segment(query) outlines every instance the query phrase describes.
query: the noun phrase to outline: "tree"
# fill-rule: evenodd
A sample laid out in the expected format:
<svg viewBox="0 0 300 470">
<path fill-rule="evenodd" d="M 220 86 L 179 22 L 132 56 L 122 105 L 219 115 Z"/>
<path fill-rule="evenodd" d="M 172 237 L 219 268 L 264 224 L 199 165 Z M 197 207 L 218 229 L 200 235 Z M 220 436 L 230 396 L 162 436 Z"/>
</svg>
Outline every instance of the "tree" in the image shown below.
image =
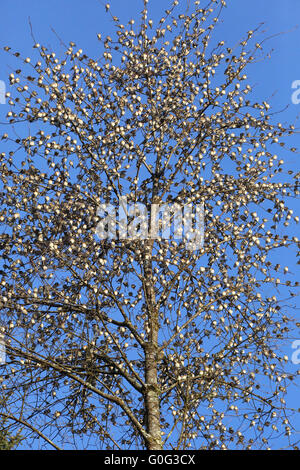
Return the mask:
<svg viewBox="0 0 300 470">
<path fill-rule="evenodd" d="M 10 422 L 2 413 L 0 423 L 0 450 L 14 450 L 18 445 L 21 441 L 22 437 L 20 430 L 16 433 L 12 432 L 12 427 L 14 427 L 14 423 Z M 5 399 L 4 401 L 3 397 L 0 401 L 0 403 L 3 408 Z"/>
<path fill-rule="evenodd" d="M 2 424 L 3 428 L 0 432 L 0 450 L 14 450 L 20 442 L 22 437 L 18 435 L 14 436 L 5 428 L 7 426 L 7 422 L 4 420 Z"/>
<path fill-rule="evenodd" d="M 149 19 L 146 0 L 138 27 L 132 19 L 126 27 L 106 8 L 116 27 L 115 38 L 98 36 L 104 55 L 93 60 L 71 42 L 62 60 L 37 42 L 34 47 L 39 58 L 25 58 L 6 47 L 30 72 L 17 70 L 9 76 L 13 92 L 6 94 L 11 108 L 7 115 L 11 130 L 2 135 L 8 151 L 1 154 L 1 221 L 4 228 L 1 238 L 1 321 L 7 349 L 6 377 L 2 376 L 2 386 L 9 399 L 1 414 L 22 425 L 28 445 L 36 446 L 36 438 L 55 448 L 158 449 L 186 449 L 269 448 L 279 435 L 293 448 L 293 414 L 284 397 L 294 376 L 280 347 L 293 331 L 292 303 L 298 287 L 287 267 L 277 264 L 276 256 L 298 248 L 299 239 L 289 234 L 289 224 L 299 221 L 288 206 L 288 198 L 294 197 L 297 178 L 280 157 L 292 148 L 287 143 L 295 131 L 295 126 L 278 123 L 269 103 L 253 101 L 245 70 L 263 54 L 265 39 L 255 42 L 260 30 L 249 31 L 234 50 L 221 41 L 214 42 L 213 33 L 226 1 L 213 0 L 203 9 L 196 0 L 192 11 L 177 12 L 179 2 L 175 0 L 157 26 Z M 154 221 L 149 210 L 146 218 L 128 208 L 128 224 L 134 235 L 113 238 L 113 221 L 105 239 L 99 239 L 102 203 L 116 207 L 125 195 L 129 204 L 143 203 L 147 210 L 157 204 L 204 207 L 205 225 L 204 244 L 191 249 L 186 238 L 200 229 L 185 230 L 182 238 L 144 237 L 142 227 Z M 121 220 L 117 220 L 116 229 L 124 229 Z M 278 280 L 276 270 L 285 276 Z"/>
<path fill-rule="evenodd" d="M 1 431 L 0 436 L 0 450 L 13 450 L 18 444 L 20 440 L 18 437 L 11 436 L 10 434 L 5 431 Z"/>
</svg>

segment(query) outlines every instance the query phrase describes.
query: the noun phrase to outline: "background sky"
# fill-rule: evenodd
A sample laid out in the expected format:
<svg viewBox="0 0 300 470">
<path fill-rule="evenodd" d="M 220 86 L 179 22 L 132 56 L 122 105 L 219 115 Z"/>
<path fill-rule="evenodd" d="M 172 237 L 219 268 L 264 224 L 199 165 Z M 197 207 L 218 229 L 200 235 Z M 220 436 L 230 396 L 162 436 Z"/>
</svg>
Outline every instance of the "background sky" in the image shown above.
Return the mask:
<svg viewBox="0 0 300 470">
<path fill-rule="evenodd" d="M 252 65 L 247 70 L 248 77 L 253 87 L 255 99 L 268 101 L 277 112 L 286 108 L 281 117 L 283 123 L 296 121 L 300 112 L 300 104 L 293 104 L 291 99 L 293 91 L 292 84 L 295 80 L 300 80 L 300 0 L 295 0 L 228 0 L 227 7 L 223 13 L 221 23 L 215 31 L 218 40 L 225 40 L 229 48 L 246 36 L 246 31 L 255 29 L 260 23 L 264 23 L 262 27 L 263 36 L 271 37 L 266 44 L 265 52 L 273 50 L 271 57 Z M 9 88 L 7 76 L 16 69 L 16 61 L 2 49 L 6 45 L 19 52 L 25 57 L 32 54 L 33 40 L 31 36 L 30 21 L 36 41 L 55 51 L 59 57 L 66 50 L 61 41 L 67 44 L 72 40 L 88 55 L 96 58 L 101 54 L 96 33 L 108 34 L 112 32 L 113 24 L 110 16 L 105 14 L 104 2 L 97 0 L 31 0 L 1 0 L 0 5 L 0 79 L 6 84 L 7 92 Z M 110 0 L 112 14 L 119 17 L 122 23 L 126 24 L 131 17 L 137 20 L 142 9 L 142 0 Z M 171 2 L 167 0 L 149 0 L 149 18 L 159 19 Z M 298 172 L 300 154 L 288 155 L 287 160 Z M 290 393 L 290 400 L 295 406 L 299 406 L 299 390 L 295 387 Z M 8 107 L 4 103 L 0 107 L 0 122 L 4 122 Z M 299 200 L 295 199 L 291 205 L 295 212 L 299 212 Z M 287 345 L 286 352 L 291 359 L 293 351 L 291 345 Z M 299 136 L 295 135 L 293 144 L 300 149 Z M 300 366 L 291 362 L 289 367 L 294 371 Z M 185 11 L 187 0 L 180 0 Z M 0 133 L 4 132 L 4 126 L 0 125 Z M 298 421 L 300 430 L 300 418 Z M 299 233 L 294 235 L 300 237 Z"/>
</svg>

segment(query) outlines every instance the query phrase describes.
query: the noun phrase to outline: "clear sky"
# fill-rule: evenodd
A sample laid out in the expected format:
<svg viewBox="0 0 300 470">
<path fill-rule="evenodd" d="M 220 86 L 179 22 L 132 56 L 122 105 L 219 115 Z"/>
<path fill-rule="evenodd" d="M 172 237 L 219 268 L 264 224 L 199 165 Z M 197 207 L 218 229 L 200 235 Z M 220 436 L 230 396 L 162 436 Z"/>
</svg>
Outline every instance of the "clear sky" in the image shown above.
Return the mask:
<svg viewBox="0 0 300 470">
<path fill-rule="evenodd" d="M 272 38 L 265 44 L 266 52 L 273 50 L 271 58 L 253 65 L 248 70 L 248 76 L 253 78 L 257 100 L 272 97 L 272 103 L 278 111 L 289 104 L 290 108 L 284 115 L 287 120 L 294 120 L 300 111 L 300 104 L 296 105 L 291 103 L 292 83 L 300 78 L 300 23 L 300 0 L 272 0 L 267 1 L 255 0 L 248 1 L 228 0 L 228 5 L 222 16 L 222 22 L 216 31 L 219 38 L 227 41 L 229 45 L 234 45 L 249 29 L 253 29 L 261 23 L 266 36 L 278 35 Z M 7 0 L 1 2 L 0 11 L 1 24 L 0 33 L 0 80 L 7 81 L 6 77 L 17 66 L 12 58 L 3 51 L 3 46 L 7 45 L 27 56 L 31 54 L 33 42 L 30 31 L 29 18 L 31 22 L 34 36 L 37 41 L 54 49 L 57 54 L 62 53 L 65 49 L 56 35 L 67 44 L 72 40 L 89 55 L 97 57 L 99 53 L 99 44 L 96 37 L 97 33 L 109 34 L 112 30 L 112 20 L 105 14 L 104 1 L 96 0 L 88 0 L 84 3 L 80 0 L 16 0 L 12 2 Z M 131 18 L 137 18 L 141 10 L 142 0 L 110 0 L 112 14 L 117 16 L 125 23 Z M 150 16 L 157 19 L 170 4 L 170 0 L 149 0 Z M 0 104 L 0 122 L 6 113 L 6 107 Z M 183 7 L 187 4 L 187 0 L 181 0 Z"/>
<path fill-rule="evenodd" d="M 277 112 L 289 105 L 282 115 L 282 122 L 293 122 L 300 113 L 300 104 L 293 104 L 291 98 L 293 92 L 292 83 L 300 78 L 300 0 L 227 0 L 228 5 L 222 16 L 222 21 L 216 31 L 219 40 L 224 40 L 231 46 L 244 37 L 247 31 L 256 28 L 261 22 L 264 36 L 273 36 L 266 44 L 265 52 L 273 50 L 272 57 L 249 67 L 247 74 L 254 86 L 254 94 L 257 100 L 264 99 L 272 105 Z M 92 58 L 100 55 L 97 33 L 108 34 L 112 31 L 113 24 L 109 16 L 105 14 L 104 1 L 96 0 L 30 0 L 1 0 L 0 5 L 0 79 L 8 86 L 7 76 L 16 68 L 16 62 L 2 48 L 7 45 L 18 51 L 25 57 L 31 55 L 33 42 L 31 35 L 30 22 L 36 41 L 52 49 L 59 55 L 65 51 L 61 41 L 67 44 L 72 40 Z M 131 18 L 137 19 L 142 8 L 142 0 L 110 0 L 112 14 L 119 17 L 124 24 Z M 171 4 L 170 0 L 149 0 L 150 18 L 157 19 L 163 15 L 165 9 Z M 299 154 L 289 155 L 287 160 L 299 172 Z M 299 391 L 295 389 L 289 394 L 294 406 L 299 406 Z M 4 104 L 0 104 L 0 122 L 4 122 L 8 107 Z M 291 203 L 295 211 L 299 212 L 299 199 Z M 295 136 L 293 144 L 300 148 L 299 137 Z M 291 358 L 293 351 L 288 344 L 286 352 Z M 300 365 L 291 363 L 290 367 L 294 372 Z M 187 0 L 181 0 L 182 6 L 186 8 Z M 0 125 L 0 133 L 4 132 Z M 298 421 L 300 430 L 300 418 Z M 300 237 L 299 233 L 294 236 Z"/>
</svg>

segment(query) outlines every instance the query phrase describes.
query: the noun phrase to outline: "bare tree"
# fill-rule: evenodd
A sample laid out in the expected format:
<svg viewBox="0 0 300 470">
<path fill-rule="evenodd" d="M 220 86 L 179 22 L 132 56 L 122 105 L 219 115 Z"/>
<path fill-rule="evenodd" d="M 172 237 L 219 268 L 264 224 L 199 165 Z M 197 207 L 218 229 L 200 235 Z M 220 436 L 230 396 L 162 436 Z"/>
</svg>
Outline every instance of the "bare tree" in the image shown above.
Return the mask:
<svg viewBox="0 0 300 470">
<path fill-rule="evenodd" d="M 91 59 L 71 42 L 62 60 L 45 47 L 35 44 L 37 59 L 25 58 L 5 47 L 23 66 L 10 75 L 11 94 L 7 94 L 9 131 L 2 135 L 6 151 L 1 154 L 1 323 L 6 342 L 7 363 L 1 366 L 2 387 L 7 397 L 0 414 L 21 429 L 28 445 L 37 446 L 37 439 L 54 448 L 159 449 L 185 449 L 270 448 L 273 437 L 291 448 L 296 447 L 292 419 L 294 413 L 285 402 L 285 395 L 294 376 L 281 349 L 295 323 L 291 310 L 298 285 L 286 267 L 277 263 L 276 253 L 283 257 L 287 249 L 297 252 L 299 242 L 288 226 L 299 220 L 287 206 L 289 197 L 295 197 L 296 176 L 280 158 L 291 149 L 287 142 L 295 132 L 295 126 L 278 123 L 269 103 L 251 101 L 251 89 L 245 72 L 249 65 L 264 58 L 264 39 L 258 41 L 259 29 L 247 32 L 244 39 L 232 49 L 213 34 L 226 1 L 211 0 L 204 9 L 197 2 L 185 12 L 177 11 L 179 2 L 175 0 L 157 25 L 149 19 L 146 1 L 137 27 L 132 19 L 126 27 L 106 8 L 117 30 L 114 38 L 97 36 L 103 49 L 99 58 Z M 205 244 L 190 250 L 185 238 L 141 237 L 141 218 L 136 225 L 136 236 L 99 239 L 96 232 L 102 219 L 98 209 L 103 202 L 117 208 L 121 197 L 127 196 L 128 204 L 143 203 L 149 210 L 154 204 L 205 205 Z"/>
</svg>

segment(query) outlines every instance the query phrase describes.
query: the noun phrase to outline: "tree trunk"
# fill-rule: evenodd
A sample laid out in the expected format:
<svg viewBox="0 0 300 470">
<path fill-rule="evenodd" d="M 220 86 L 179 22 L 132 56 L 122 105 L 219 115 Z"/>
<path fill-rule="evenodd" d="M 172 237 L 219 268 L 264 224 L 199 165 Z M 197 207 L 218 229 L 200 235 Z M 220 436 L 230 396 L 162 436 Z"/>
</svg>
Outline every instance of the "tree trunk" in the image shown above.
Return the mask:
<svg viewBox="0 0 300 470">
<path fill-rule="evenodd" d="M 152 253 L 153 241 L 149 240 L 145 243 L 144 272 L 145 281 L 144 285 L 148 314 L 148 322 L 150 330 L 149 336 L 145 348 L 145 381 L 146 387 L 144 395 L 147 432 L 150 437 L 146 443 L 148 450 L 162 450 L 162 445 L 160 419 L 160 390 L 158 384 L 158 342 L 159 320 L 159 313 L 156 304 L 155 292 L 153 284 L 152 273 Z"/>
<path fill-rule="evenodd" d="M 150 436 L 146 443 L 148 450 L 161 450 L 162 448 L 161 430 L 160 423 L 160 392 L 157 380 L 157 345 L 149 343 L 145 349 L 146 358 L 145 359 L 145 375 L 146 383 L 145 400 L 147 432 Z"/>
</svg>

